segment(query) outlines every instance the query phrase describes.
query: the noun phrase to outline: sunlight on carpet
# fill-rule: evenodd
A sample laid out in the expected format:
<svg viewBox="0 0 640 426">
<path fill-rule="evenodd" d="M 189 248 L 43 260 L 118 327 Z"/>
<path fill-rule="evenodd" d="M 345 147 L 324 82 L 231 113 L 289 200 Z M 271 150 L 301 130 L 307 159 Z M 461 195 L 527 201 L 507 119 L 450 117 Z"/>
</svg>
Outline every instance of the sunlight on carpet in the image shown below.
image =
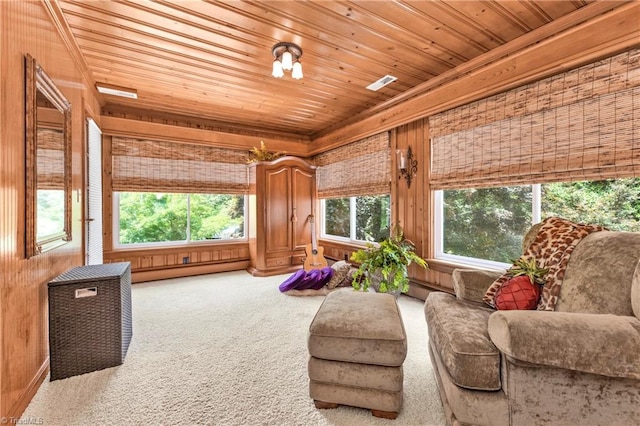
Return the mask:
<svg viewBox="0 0 640 426">
<path fill-rule="evenodd" d="M 391 421 L 372 417 L 369 410 L 341 406 L 331 410 L 317 410 L 308 394 L 307 360 L 308 356 L 306 343 L 308 328 L 324 297 L 292 297 L 279 293 L 278 286 L 287 276 L 256 278 L 243 271 L 238 271 L 138 284 L 133 286 L 133 338 L 124 363 L 120 366 L 52 382 L 46 379 L 23 415 L 23 419 L 41 419 L 44 425 L 120 425 L 125 424 L 190 425 L 441 425 L 445 423 L 427 348 L 427 330 L 421 300 L 401 295 L 399 302 L 408 338 L 408 353 L 404 365 L 404 403 L 398 419 Z"/>
</svg>

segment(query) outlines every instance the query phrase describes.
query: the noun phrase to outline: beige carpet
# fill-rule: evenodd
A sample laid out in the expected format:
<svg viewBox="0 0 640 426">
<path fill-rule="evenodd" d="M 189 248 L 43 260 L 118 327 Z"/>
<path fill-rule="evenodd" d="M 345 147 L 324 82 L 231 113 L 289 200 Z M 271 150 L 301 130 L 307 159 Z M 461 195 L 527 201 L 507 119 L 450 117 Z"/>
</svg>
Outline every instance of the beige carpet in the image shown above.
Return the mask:
<svg viewBox="0 0 640 426">
<path fill-rule="evenodd" d="M 394 421 L 373 418 L 368 410 L 346 407 L 329 410 L 317 410 L 308 395 L 306 342 L 308 326 L 324 297 L 293 297 L 279 293 L 278 286 L 287 276 L 255 278 L 243 271 L 232 272 L 133 285 L 133 338 L 124 364 L 117 367 L 52 382 L 47 378 L 23 415 L 23 421 L 38 421 L 46 425 L 437 425 L 444 424 L 444 417 L 427 351 L 427 331 L 423 313 L 423 302 L 403 295 L 399 301 L 408 337 L 408 355 L 404 365 L 404 406 L 398 418 Z"/>
</svg>

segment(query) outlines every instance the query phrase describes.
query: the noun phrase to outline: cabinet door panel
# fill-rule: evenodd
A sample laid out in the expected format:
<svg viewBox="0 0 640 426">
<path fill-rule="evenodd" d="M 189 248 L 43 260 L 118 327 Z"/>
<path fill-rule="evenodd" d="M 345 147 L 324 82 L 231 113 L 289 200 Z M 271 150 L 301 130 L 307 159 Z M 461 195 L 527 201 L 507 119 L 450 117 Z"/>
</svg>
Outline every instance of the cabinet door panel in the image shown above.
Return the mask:
<svg viewBox="0 0 640 426">
<path fill-rule="evenodd" d="M 315 175 L 299 168 L 292 168 L 292 190 L 293 196 L 292 200 L 298 220 L 293 223 L 293 249 L 302 249 L 311 242 L 311 224 L 308 217 L 313 214 L 315 201 Z M 313 226 L 318 226 L 316 222 Z"/>
<path fill-rule="evenodd" d="M 266 177 L 265 218 L 266 240 L 266 254 L 270 253 L 290 250 L 291 240 L 291 222 L 292 212 L 290 200 L 290 168 L 283 167 L 275 170 L 267 170 Z"/>
</svg>

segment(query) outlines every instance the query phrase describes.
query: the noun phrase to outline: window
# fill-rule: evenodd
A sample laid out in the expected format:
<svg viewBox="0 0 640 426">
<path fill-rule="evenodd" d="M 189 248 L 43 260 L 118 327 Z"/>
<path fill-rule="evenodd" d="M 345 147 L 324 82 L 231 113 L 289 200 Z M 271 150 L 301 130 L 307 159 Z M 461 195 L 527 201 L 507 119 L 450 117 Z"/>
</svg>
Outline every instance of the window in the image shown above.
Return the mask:
<svg viewBox="0 0 640 426">
<path fill-rule="evenodd" d="M 599 224 L 613 230 L 619 231 L 640 232 L 640 178 L 611 179 L 596 181 L 589 181 L 565 183 L 553 183 L 540 185 L 542 189 L 541 204 L 542 217 L 559 216 L 577 222 Z"/>
<path fill-rule="evenodd" d="M 154 193 L 148 192 L 114 192 L 114 242 L 116 246 L 135 244 L 159 244 L 183 243 L 203 241 L 239 239 L 245 236 L 244 222 L 245 210 L 245 199 L 244 195 L 216 194 Z"/>
<path fill-rule="evenodd" d="M 508 187 L 436 191 L 436 257 L 448 260 L 485 266 L 505 266 L 522 254 L 522 239 L 530 226 L 545 217 L 558 216 L 577 222 L 600 224 L 610 229 L 636 232 L 640 231 L 640 178 L 629 178 L 565 183 L 553 183 Z"/>
<path fill-rule="evenodd" d="M 37 221 L 36 238 L 39 240 L 55 234 L 64 228 L 64 190 L 58 189 L 37 189 Z"/>
<path fill-rule="evenodd" d="M 522 238 L 532 223 L 532 186 L 515 186 L 513 187 L 453 190 L 440 191 L 436 198 L 440 203 L 441 214 L 436 216 L 441 220 L 441 233 L 440 250 L 436 249 L 437 254 L 452 255 L 456 257 L 482 259 L 497 262 L 510 263 L 510 259 L 517 259 L 521 250 Z"/>
<path fill-rule="evenodd" d="M 326 238 L 335 238 L 363 242 L 375 242 L 380 241 L 389 236 L 390 220 L 390 195 L 373 195 L 323 199 L 321 203 L 322 209 L 322 236 Z"/>
</svg>

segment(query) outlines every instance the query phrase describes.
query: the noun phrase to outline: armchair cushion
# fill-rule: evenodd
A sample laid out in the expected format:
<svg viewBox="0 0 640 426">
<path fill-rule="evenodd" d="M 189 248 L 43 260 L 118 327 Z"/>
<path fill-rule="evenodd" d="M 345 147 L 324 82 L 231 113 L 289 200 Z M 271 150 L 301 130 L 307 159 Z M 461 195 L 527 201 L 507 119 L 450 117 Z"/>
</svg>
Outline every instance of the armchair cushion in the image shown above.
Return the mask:
<svg viewBox="0 0 640 426">
<path fill-rule="evenodd" d="M 497 311 L 490 316 L 488 324 L 488 334 L 497 348 L 510 358 L 528 363 L 554 367 L 618 378 L 640 379 L 640 320 L 634 316 L 533 311 Z"/>
<path fill-rule="evenodd" d="M 501 275 L 503 271 L 475 270 L 455 269 L 452 274 L 452 283 L 457 297 L 462 300 L 474 302 L 483 303 L 483 298 L 489 286 Z"/>
<path fill-rule="evenodd" d="M 640 233 L 603 231 L 593 233 L 586 237 L 575 249 L 568 264 L 562 286 L 562 292 L 556 307 L 556 311 L 629 316 L 634 315 L 632 290 L 634 279 L 634 273 L 638 264 L 638 259 L 640 252 Z"/>
<path fill-rule="evenodd" d="M 429 337 L 435 347 L 439 349 L 441 359 L 453 382 L 457 385 L 468 389 L 489 390 L 497 390 L 501 388 L 500 369 L 500 355 L 496 347 L 490 340 L 486 325 L 489 317 L 493 310 L 479 304 L 457 300 L 454 296 L 446 293 L 435 292 L 428 295 L 425 305 L 425 314 L 429 328 Z"/>
</svg>

